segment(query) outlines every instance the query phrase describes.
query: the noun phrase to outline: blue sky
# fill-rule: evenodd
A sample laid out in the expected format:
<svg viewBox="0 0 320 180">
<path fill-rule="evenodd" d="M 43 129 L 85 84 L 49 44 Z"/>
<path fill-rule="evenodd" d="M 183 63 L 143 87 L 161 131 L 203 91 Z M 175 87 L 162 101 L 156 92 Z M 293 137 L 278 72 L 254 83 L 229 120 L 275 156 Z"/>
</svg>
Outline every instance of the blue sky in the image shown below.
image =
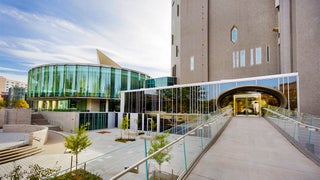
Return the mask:
<svg viewBox="0 0 320 180">
<path fill-rule="evenodd" d="M 54 63 L 97 63 L 96 49 L 100 50 L 123 67 L 147 73 L 153 77 L 170 76 L 170 66 L 171 4 L 171 0 L 0 0 L 0 75 L 12 80 L 18 80 L 27 82 L 27 72 L 33 67 L 38 65 Z"/>
</svg>

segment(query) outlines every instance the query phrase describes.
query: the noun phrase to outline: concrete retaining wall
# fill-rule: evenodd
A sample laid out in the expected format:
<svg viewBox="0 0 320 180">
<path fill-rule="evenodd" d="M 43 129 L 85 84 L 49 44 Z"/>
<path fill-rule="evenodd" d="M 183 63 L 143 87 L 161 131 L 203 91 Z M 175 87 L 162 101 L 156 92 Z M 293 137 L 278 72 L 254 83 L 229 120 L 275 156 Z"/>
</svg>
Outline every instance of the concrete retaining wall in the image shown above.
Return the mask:
<svg viewBox="0 0 320 180">
<path fill-rule="evenodd" d="M 6 123 L 6 109 L 2 108 L 1 110 L 0 108 L 0 128 L 2 128 L 4 123 L 5 125 Z"/>
<path fill-rule="evenodd" d="M 0 127 L 3 127 L 4 124 L 31 124 L 31 116 L 32 110 L 30 109 L 0 109 Z"/>
<path fill-rule="evenodd" d="M 41 112 L 41 113 L 50 123 L 51 124 L 59 125 L 59 126 L 62 131 L 69 132 L 74 132 L 74 128 L 79 126 L 79 113 L 77 112 Z"/>
<path fill-rule="evenodd" d="M 41 147 L 42 146 L 47 142 L 48 134 L 48 127 L 35 125 L 19 124 L 13 124 L 15 125 L 9 124 L 5 124 L 7 125 L 3 125 L 3 132 L 6 133 L 10 132 L 10 133 L 14 132 L 19 133 L 29 133 L 29 144 L 33 146 Z"/>
</svg>

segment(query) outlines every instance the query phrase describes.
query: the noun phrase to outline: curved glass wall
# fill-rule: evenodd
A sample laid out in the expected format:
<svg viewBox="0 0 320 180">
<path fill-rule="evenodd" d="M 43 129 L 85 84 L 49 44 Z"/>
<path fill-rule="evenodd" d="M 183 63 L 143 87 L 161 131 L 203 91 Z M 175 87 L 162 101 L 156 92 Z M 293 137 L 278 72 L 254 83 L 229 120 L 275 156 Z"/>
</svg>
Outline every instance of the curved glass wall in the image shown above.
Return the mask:
<svg viewBox="0 0 320 180">
<path fill-rule="evenodd" d="M 151 78 L 144 74 L 137 72 L 124 69 L 119 69 L 111 67 L 88 65 L 48 65 L 39 67 L 31 69 L 28 73 L 28 97 L 33 98 L 64 97 L 88 97 L 111 98 L 120 98 L 120 90 L 128 90 L 144 88 L 144 80 Z"/>
</svg>

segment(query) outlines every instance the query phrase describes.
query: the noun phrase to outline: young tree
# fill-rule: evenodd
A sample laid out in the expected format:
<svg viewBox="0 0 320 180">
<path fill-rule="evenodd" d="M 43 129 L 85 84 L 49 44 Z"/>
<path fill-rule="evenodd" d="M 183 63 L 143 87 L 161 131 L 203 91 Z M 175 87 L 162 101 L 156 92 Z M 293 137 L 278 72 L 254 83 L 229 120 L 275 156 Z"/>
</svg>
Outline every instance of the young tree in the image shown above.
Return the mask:
<svg viewBox="0 0 320 180">
<path fill-rule="evenodd" d="M 121 133 L 121 138 L 122 140 L 122 135 L 123 131 L 127 130 L 129 126 L 129 120 L 127 116 L 125 116 L 122 120 L 122 122 L 120 124 L 120 129 L 122 130 Z M 129 138 L 129 132 L 128 134 L 128 140 Z"/>
<path fill-rule="evenodd" d="M 29 104 L 22 98 L 20 100 L 15 103 L 14 108 L 29 108 Z"/>
<path fill-rule="evenodd" d="M 0 98 L 0 108 L 5 108 L 6 106 L 6 101 L 4 99 Z"/>
<path fill-rule="evenodd" d="M 148 151 L 149 156 L 150 155 L 155 152 L 162 148 L 168 144 L 169 144 L 169 140 L 167 138 L 169 135 L 168 131 L 167 133 L 157 134 L 155 136 L 154 140 L 151 141 L 151 147 Z M 169 149 L 164 150 L 152 157 L 152 159 L 153 159 L 158 163 L 160 172 L 161 172 L 161 167 L 162 163 L 167 162 L 173 157 L 169 154 L 171 148 L 167 148 Z"/>
<path fill-rule="evenodd" d="M 80 128 L 75 128 L 76 135 L 75 133 L 75 135 L 71 134 L 72 135 L 65 136 L 65 147 L 69 149 L 70 149 L 71 153 L 75 155 L 76 157 L 76 174 L 77 172 L 78 158 L 78 154 L 83 150 L 90 146 L 92 143 L 87 133 L 87 131 L 86 129 L 89 124 L 90 123 L 82 124 Z"/>
<path fill-rule="evenodd" d="M 157 125 L 154 120 L 152 120 L 150 121 L 151 131 L 155 130 L 155 129 Z"/>
</svg>

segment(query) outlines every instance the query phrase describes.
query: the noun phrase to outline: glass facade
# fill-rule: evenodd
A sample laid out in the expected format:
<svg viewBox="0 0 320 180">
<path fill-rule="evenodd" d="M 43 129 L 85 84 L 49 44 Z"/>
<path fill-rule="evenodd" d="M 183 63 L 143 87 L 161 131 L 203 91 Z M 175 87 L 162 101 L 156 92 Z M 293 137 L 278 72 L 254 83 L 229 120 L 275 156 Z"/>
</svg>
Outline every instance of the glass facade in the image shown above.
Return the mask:
<svg viewBox="0 0 320 180">
<path fill-rule="evenodd" d="M 88 130 L 103 129 L 108 128 L 108 113 L 80 113 L 79 116 L 79 128 L 83 125 L 87 123 L 89 123 L 89 126 L 87 128 Z"/>
<path fill-rule="evenodd" d="M 171 86 L 175 85 L 177 81 L 176 77 L 160 77 L 162 78 L 158 78 L 148 79 L 146 81 L 146 88 L 150 88 L 161 87 Z"/>
<path fill-rule="evenodd" d="M 151 118 L 154 120 L 159 122 L 161 131 L 185 123 L 200 123 L 209 114 L 213 113 L 218 109 L 216 103 L 219 95 L 233 88 L 250 85 L 267 87 L 282 92 L 287 100 L 287 108 L 292 109 L 298 109 L 298 73 L 291 73 L 289 74 L 285 74 L 248 78 L 232 80 L 226 80 L 211 82 L 188 85 L 171 86 L 167 87 L 135 90 L 123 92 L 123 96 L 121 98 L 122 103 L 121 112 L 128 113 L 134 113 L 143 114 L 144 119 Z M 271 105 L 280 105 L 276 98 L 267 94 L 261 93 L 261 100 Z M 223 107 L 229 105 L 233 106 L 233 95 L 229 97 L 225 98 L 222 103 Z"/>
<path fill-rule="evenodd" d="M 42 105 L 42 108 L 49 109 L 55 106 L 64 109 L 71 108 L 75 108 L 79 110 L 85 110 L 86 103 L 86 99 L 116 99 L 120 100 L 120 90 L 128 90 L 144 88 L 145 80 L 151 78 L 148 76 L 138 72 L 106 66 L 94 65 L 88 65 L 66 64 L 61 65 L 57 64 L 58 65 L 45 65 L 31 69 L 28 73 L 28 100 L 37 100 L 38 102 L 38 106 Z M 49 102 L 45 102 L 44 100 L 50 100 Z M 43 101 L 40 105 L 39 101 Z M 110 104 L 113 106 L 118 106 L 116 105 Z"/>
</svg>

